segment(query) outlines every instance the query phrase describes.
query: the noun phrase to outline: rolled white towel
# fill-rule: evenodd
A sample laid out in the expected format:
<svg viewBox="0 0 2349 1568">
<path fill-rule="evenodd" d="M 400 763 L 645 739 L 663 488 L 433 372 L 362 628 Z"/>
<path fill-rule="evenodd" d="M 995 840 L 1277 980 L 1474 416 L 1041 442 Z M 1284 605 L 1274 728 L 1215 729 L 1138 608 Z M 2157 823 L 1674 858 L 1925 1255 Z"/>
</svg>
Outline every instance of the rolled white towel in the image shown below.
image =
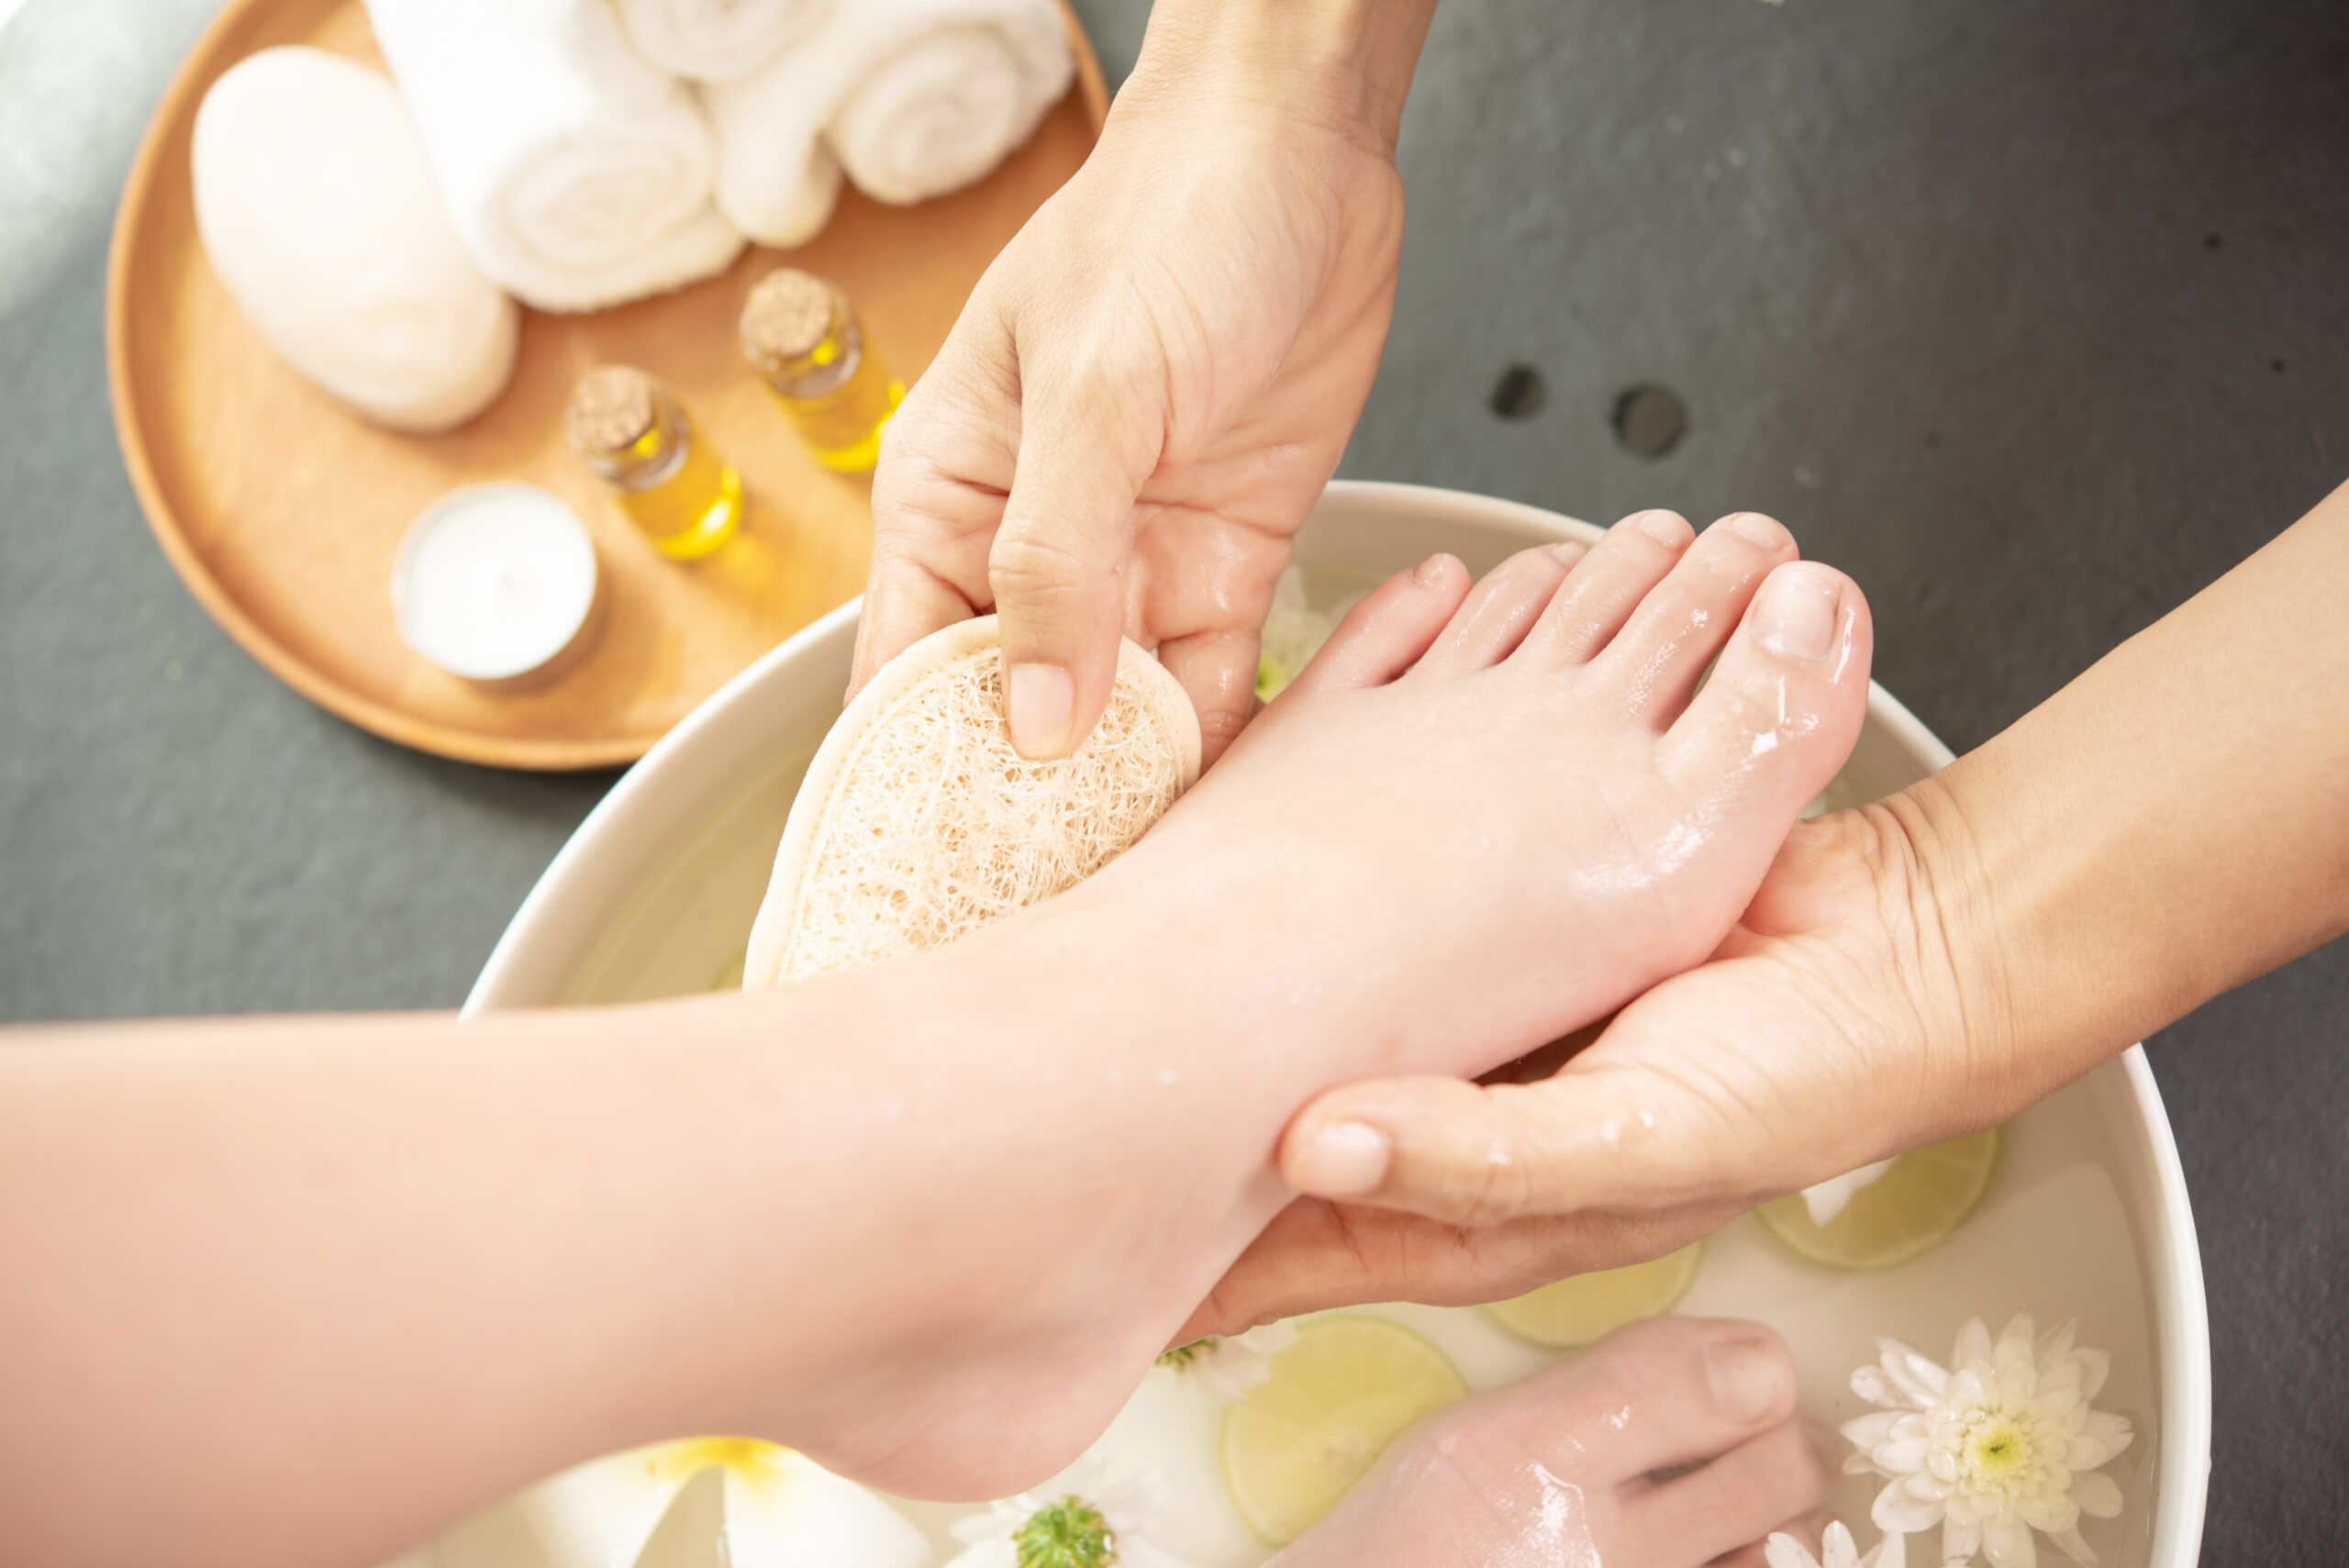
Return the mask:
<svg viewBox="0 0 2349 1568">
<path fill-rule="evenodd" d="M 371 420 L 399 430 L 435 431 L 463 422 L 494 399 L 508 381 L 515 358 L 518 311 L 476 269 L 449 221 L 420 139 L 398 93 L 381 73 L 314 48 L 281 47 L 262 50 L 233 65 L 209 88 L 195 119 L 191 161 L 196 224 L 211 265 L 247 319 L 288 365 Z"/>
<path fill-rule="evenodd" d="M 707 81 L 733 80 L 749 74 L 819 25 L 836 0 L 617 0 L 629 37 L 651 63 L 676 75 Z"/>
<path fill-rule="evenodd" d="M 707 120 L 685 89 L 648 64 L 631 49 L 607 0 L 365 0 L 374 32 L 425 141 L 458 231 L 484 273 L 529 304 L 549 310 L 587 310 L 674 288 L 725 269 L 742 246 L 741 235 L 710 206 L 716 156 Z"/>
<path fill-rule="evenodd" d="M 763 243 L 788 249 L 811 238 L 829 217 L 843 168 L 860 188 L 881 201 L 907 205 L 966 185 L 988 172 L 1031 135 L 1043 115 L 1066 92 L 1075 65 L 1053 0 L 850 0 L 837 7 L 820 28 L 752 76 L 705 90 L 718 140 L 718 205 L 736 224 Z"/>
</svg>

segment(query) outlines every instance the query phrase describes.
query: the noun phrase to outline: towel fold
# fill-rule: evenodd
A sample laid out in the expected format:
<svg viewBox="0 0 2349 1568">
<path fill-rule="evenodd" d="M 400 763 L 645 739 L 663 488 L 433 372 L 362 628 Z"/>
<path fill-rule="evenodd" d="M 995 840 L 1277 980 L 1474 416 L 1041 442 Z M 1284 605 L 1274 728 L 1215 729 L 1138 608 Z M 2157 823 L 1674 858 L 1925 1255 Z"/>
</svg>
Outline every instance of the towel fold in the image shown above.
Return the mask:
<svg viewBox="0 0 2349 1568">
<path fill-rule="evenodd" d="M 705 89 L 718 144 L 718 206 L 736 224 L 763 243 L 785 249 L 810 239 L 829 216 L 842 170 L 860 188 L 881 201 L 904 206 L 962 187 L 983 176 L 1029 139 L 1046 111 L 1064 95 L 1074 71 L 1073 54 L 1053 0 L 852 0 L 838 6 L 817 31 L 750 77 Z"/>
<path fill-rule="evenodd" d="M 629 39 L 653 65 L 676 75 L 708 81 L 736 80 L 757 70 L 787 46 L 818 28 L 836 0 L 616 0 Z"/>
<path fill-rule="evenodd" d="M 557 311 L 591 309 L 674 288 L 722 270 L 741 249 L 741 236 L 710 204 L 717 159 L 707 120 L 686 90 L 649 65 L 632 50 L 607 0 L 365 0 L 374 33 L 422 136 L 459 234 L 484 273 L 529 305 Z"/>
</svg>

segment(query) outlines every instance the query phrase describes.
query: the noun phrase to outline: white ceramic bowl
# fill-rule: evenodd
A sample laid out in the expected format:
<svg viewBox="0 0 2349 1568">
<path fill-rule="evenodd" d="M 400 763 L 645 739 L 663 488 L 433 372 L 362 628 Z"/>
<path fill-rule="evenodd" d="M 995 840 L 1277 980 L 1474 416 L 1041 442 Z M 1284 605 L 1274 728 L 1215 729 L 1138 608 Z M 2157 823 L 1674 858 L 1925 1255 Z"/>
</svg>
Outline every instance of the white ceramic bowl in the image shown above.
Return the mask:
<svg viewBox="0 0 2349 1568">
<path fill-rule="evenodd" d="M 1949 1245 L 1889 1276 L 1830 1276 L 1774 1251 L 1749 1218 L 1721 1233 L 1685 1310 L 1745 1313 L 1774 1323 L 1803 1356 L 1805 1407 L 1831 1420 L 1857 1412 L 1842 1381 L 1879 1328 L 1944 1358 L 1957 1320 L 2030 1308 L 2050 1318 L 2079 1313 L 2084 1339 L 2113 1351 L 2114 1374 L 2099 1402 L 2134 1416 L 2140 1440 L 2123 1461 L 2124 1517 L 2096 1541 L 2113 1568 L 2189 1568 L 2198 1559 L 2210 1452 L 2210 1399 L 2206 1305 L 2190 1208 L 2170 1130 L 2142 1050 L 2132 1050 L 2016 1119 L 1990 1197 Z M 797 778 L 841 705 L 860 607 L 852 602 L 778 647 L 687 717 L 612 789 L 549 867 L 493 952 L 464 1010 L 622 1000 L 707 990 L 738 963 Z M 1515 503 L 1408 485 L 1332 483 L 1298 540 L 1298 558 L 1323 599 L 1446 550 L 1480 573 L 1530 543 L 1598 536 L 1592 526 Z M 1879 686 L 1853 758 L 1828 795 L 1840 806 L 1893 792 L 1948 763 L 1950 751 Z M 1462 1320 L 1404 1307 L 1397 1313 L 1440 1340 L 1477 1385 L 1523 1374 L 1523 1369 Z M 1220 1525 L 1201 1524 L 1198 1560 L 1239 1561 Z M 1868 1494 L 1854 1482 L 1834 1502 L 1856 1523 Z"/>
</svg>

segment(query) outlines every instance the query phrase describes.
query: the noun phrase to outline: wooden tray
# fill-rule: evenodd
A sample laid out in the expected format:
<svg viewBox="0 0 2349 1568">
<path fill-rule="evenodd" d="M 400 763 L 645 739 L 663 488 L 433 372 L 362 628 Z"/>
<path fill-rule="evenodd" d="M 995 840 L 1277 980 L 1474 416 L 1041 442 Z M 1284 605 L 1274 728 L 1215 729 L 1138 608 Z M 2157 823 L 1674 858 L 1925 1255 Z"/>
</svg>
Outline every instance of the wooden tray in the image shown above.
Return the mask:
<svg viewBox="0 0 2349 1568">
<path fill-rule="evenodd" d="M 230 63 L 268 45 L 306 42 L 382 65 L 358 0 L 232 0 L 184 60 L 147 129 L 118 210 L 109 263 L 106 323 L 113 404 L 126 465 L 158 541 L 195 597 L 264 666 L 319 705 L 392 740 L 466 761 L 519 768 L 572 770 L 631 762 L 693 706 L 774 643 L 863 589 L 870 553 L 870 479 L 829 473 L 810 459 L 735 348 L 734 319 L 750 284 L 783 259 L 840 282 L 893 369 L 908 381 L 929 364 L 987 262 L 1090 151 L 1108 109 L 1099 63 L 1062 1 L 1079 66 L 1076 83 L 1026 147 L 979 185 L 908 209 L 881 206 L 849 189 L 821 236 L 788 255 L 752 247 L 726 274 L 669 295 L 583 317 L 523 312 L 517 373 L 498 401 L 465 427 L 435 438 L 397 437 L 365 425 L 279 362 L 238 313 L 206 261 L 194 227 L 190 128 L 206 90 Z M 565 497 L 591 528 L 606 581 L 605 619 L 588 657 L 552 684 L 518 695 L 489 693 L 429 666 L 396 639 L 387 585 L 397 539 L 421 507 L 452 486 L 492 478 L 526 479 Z M 613 361 L 640 364 L 670 382 L 744 478 L 750 500 L 743 534 L 705 562 L 671 563 L 637 535 L 563 443 L 560 416 L 573 378 L 587 366 Z"/>
</svg>

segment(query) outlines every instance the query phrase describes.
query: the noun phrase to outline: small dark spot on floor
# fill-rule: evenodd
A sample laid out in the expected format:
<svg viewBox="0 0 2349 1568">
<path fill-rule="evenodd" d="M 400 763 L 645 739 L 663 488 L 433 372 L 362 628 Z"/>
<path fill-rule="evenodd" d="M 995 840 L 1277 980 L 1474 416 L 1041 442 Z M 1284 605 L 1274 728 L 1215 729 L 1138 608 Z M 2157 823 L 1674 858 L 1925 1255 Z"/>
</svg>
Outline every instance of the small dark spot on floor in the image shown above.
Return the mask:
<svg viewBox="0 0 2349 1568">
<path fill-rule="evenodd" d="M 1631 454 L 1649 459 L 1660 458 L 1675 449 L 1689 428 L 1689 412 L 1684 401 L 1673 390 L 1656 384 L 1642 384 L 1624 390 L 1616 399 L 1610 419 L 1619 444 Z"/>
<path fill-rule="evenodd" d="M 1545 381 L 1538 370 L 1528 364 L 1515 363 L 1506 367 L 1488 395 L 1487 405 L 1495 414 L 1505 419 L 1515 421 L 1530 418 L 1546 404 L 1547 390 Z"/>
</svg>

